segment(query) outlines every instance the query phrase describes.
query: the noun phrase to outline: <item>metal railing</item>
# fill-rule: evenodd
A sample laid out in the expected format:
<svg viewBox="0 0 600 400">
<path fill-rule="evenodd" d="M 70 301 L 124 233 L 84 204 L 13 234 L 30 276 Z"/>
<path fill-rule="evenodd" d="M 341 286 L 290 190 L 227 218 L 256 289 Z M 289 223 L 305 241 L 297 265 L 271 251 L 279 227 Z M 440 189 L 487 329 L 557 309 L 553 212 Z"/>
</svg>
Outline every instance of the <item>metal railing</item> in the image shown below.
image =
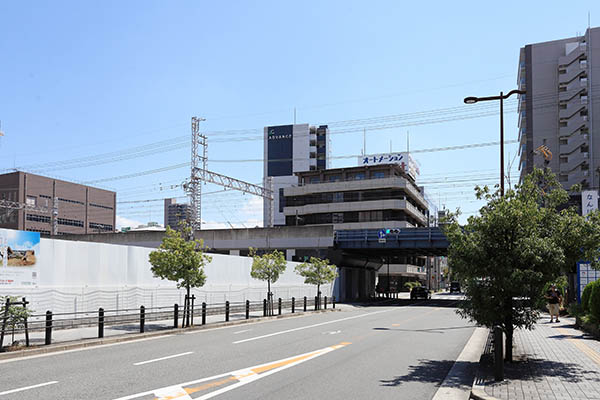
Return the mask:
<svg viewBox="0 0 600 400">
<path fill-rule="evenodd" d="M 228 322 L 232 316 L 238 319 L 248 319 L 258 317 L 256 313 L 261 312 L 262 316 L 270 316 L 281 315 L 287 310 L 291 313 L 315 311 L 330 307 L 335 308 L 335 298 L 322 297 L 281 299 L 273 300 L 273 304 L 268 304 L 266 298 L 262 301 L 229 302 L 212 304 L 200 303 L 194 304 L 192 295 L 189 310 L 181 307 L 176 302 L 173 306 L 153 307 L 145 307 L 121 309 L 106 309 L 102 308 L 92 311 L 54 313 L 50 310 L 43 314 L 32 314 L 19 323 L 9 327 L 6 321 L 6 315 L 0 322 L 1 331 L 0 352 L 3 345 L 3 338 L 9 335 L 25 334 L 27 341 L 26 346 L 30 346 L 29 335 L 34 332 L 44 332 L 44 345 L 52 345 L 52 335 L 54 330 L 83 328 L 97 326 L 97 338 L 104 338 L 105 327 L 121 326 L 127 331 L 144 333 L 147 329 L 146 322 L 157 321 L 166 321 L 161 329 L 175 329 L 182 327 L 207 324 L 207 317 L 220 315 L 224 316 L 223 321 Z"/>
</svg>

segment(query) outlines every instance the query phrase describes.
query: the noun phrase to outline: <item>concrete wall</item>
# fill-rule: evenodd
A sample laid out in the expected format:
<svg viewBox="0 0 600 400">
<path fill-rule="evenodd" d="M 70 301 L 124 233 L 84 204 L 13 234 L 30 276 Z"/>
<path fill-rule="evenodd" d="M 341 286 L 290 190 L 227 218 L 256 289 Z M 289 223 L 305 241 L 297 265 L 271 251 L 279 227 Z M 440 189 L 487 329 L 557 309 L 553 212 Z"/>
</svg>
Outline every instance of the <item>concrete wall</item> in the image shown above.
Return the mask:
<svg viewBox="0 0 600 400">
<path fill-rule="evenodd" d="M 32 307 L 37 313 L 49 310 L 56 312 L 89 311 L 102 307 L 106 309 L 147 307 L 170 306 L 176 303 L 183 304 L 183 291 L 176 288 L 173 282 L 161 280 L 152 276 L 148 256 L 153 249 L 140 247 L 48 239 L 41 239 L 37 268 L 38 278 L 36 287 L 2 287 L 2 295 L 26 296 L 32 303 Z M 226 300 L 233 302 L 254 301 L 264 299 L 267 283 L 251 279 L 250 274 L 252 259 L 247 257 L 212 254 L 213 260 L 205 269 L 207 280 L 205 286 L 193 291 L 199 302 L 205 301 L 210 304 L 222 303 Z M 317 287 L 303 284 L 303 278 L 294 273 L 295 262 L 288 262 L 287 270 L 272 287 L 275 297 L 289 298 L 293 296 L 297 298 L 315 296 Z M 323 294 L 331 297 L 332 285 L 325 285 L 322 289 Z"/>
</svg>

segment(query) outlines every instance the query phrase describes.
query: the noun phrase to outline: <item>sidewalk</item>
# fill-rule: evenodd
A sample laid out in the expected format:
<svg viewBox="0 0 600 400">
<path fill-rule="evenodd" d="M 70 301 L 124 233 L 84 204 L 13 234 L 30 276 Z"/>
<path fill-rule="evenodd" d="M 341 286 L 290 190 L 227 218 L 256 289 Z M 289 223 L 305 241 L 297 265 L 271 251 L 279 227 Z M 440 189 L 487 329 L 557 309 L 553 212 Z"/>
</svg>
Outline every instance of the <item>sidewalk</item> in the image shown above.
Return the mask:
<svg viewBox="0 0 600 400">
<path fill-rule="evenodd" d="M 571 318 L 561 318 L 561 323 L 549 323 L 549 316 L 545 313 L 532 331 L 520 330 L 515 331 L 513 348 L 514 363 L 505 363 L 505 380 L 501 382 L 494 382 L 492 366 L 493 358 L 489 351 L 484 352 L 480 365 L 479 373 L 473 386 L 473 399 L 530 399 L 534 400 L 553 399 L 600 399 L 600 342 L 588 336 L 583 332 L 574 328 L 575 320 Z"/>
</svg>

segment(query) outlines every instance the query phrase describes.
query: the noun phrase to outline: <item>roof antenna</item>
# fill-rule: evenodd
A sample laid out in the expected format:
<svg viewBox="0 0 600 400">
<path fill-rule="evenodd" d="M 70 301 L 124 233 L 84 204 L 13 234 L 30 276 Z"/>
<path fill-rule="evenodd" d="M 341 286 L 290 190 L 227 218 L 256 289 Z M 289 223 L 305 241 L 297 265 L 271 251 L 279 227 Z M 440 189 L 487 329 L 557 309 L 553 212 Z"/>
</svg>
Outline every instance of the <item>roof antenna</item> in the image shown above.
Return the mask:
<svg viewBox="0 0 600 400">
<path fill-rule="evenodd" d="M 409 142 L 409 132 L 407 129 L 407 152 L 408 154 L 410 150 L 408 149 L 410 149 Z"/>
</svg>

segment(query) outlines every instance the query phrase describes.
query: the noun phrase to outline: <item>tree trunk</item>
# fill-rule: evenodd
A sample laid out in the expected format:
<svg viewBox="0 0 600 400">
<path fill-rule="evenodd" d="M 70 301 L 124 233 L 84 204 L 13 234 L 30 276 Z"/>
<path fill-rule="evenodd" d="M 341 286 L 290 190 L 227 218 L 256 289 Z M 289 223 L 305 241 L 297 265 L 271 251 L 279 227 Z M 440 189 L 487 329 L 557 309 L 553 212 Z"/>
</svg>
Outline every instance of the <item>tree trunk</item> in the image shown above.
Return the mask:
<svg viewBox="0 0 600 400">
<path fill-rule="evenodd" d="M 320 288 L 320 284 L 317 284 L 317 299 L 319 304 L 318 305 L 318 309 L 320 309 L 320 301 L 321 295 Z"/>
<path fill-rule="evenodd" d="M 505 330 L 505 361 L 512 363 L 513 359 L 512 355 L 513 335 L 514 331 L 512 314 L 513 312 L 512 302 L 512 298 L 506 300 L 506 305 Z"/>
<path fill-rule="evenodd" d="M 272 316 L 273 315 L 273 311 L 272 296 L 270 286 L 270 279 L 268 279 L 268 284 L 267 303 L 267 314 L 268 316 Z"/>
<path fill-rule="evenodd" d="M 190 325 L 190 287 L 188 284 L 186 287 L 186 314 L 185 312 L 186 318 L 186 326 L 189 327 Z"/>
</svg>

